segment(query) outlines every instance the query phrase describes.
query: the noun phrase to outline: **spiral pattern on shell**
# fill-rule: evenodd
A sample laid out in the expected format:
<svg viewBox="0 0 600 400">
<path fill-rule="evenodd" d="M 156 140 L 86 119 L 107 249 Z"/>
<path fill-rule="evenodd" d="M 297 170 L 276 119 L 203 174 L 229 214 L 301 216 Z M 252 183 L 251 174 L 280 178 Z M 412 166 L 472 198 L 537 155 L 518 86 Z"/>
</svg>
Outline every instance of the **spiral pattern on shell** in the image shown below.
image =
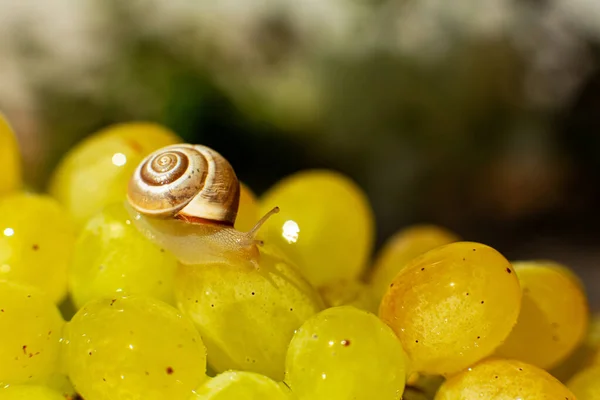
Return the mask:
<svg viewBox="0 0 600 400">
<path fill-rule="evenodd" d="M 128 192 L 128 201 L 139 213 L 165 218 L 178 216 L 188 220 L 201 219 L 231 225 L 235 222 L 239 200 L 239 184 L 232 167 L 219 153 L 207 147 L 199 145 L 180 144 L 170 146 L 157 150 L 141 162 L 130 181 Z"/>
</svg>

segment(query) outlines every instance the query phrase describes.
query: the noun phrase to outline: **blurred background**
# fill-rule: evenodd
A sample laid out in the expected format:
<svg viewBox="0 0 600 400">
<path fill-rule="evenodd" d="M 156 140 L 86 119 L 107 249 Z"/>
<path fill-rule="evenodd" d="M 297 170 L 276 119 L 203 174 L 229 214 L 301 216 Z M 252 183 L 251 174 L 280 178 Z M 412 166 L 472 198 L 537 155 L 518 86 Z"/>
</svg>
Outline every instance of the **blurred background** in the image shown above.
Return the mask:
<svg viewBox="0 0 600 400">
<path fill-rule="evenodd" d="M 188 141 L 213 147 L 229 159 L 241 179 L 259 194 L 283 176 L 305 168 L 332 168 L 351 176 L 367 193 L 376 212 L 378 244 L 405 225 L 427 221 L 446 226 L 466 239 L 491 244 L 511 259 L 548 258 L 571 265 L 585 280 L 593 306 L 600 308 L 600 4 L 597 0 L 287 0 L 0 0 L 0 108 L 13 124 L 24 152 L 27 182 L 43 191 L 50 173 L 62 155 L 84 137 L 114 122 L 138 120 L 154 121 L 169 126 Z"/>
</svg>

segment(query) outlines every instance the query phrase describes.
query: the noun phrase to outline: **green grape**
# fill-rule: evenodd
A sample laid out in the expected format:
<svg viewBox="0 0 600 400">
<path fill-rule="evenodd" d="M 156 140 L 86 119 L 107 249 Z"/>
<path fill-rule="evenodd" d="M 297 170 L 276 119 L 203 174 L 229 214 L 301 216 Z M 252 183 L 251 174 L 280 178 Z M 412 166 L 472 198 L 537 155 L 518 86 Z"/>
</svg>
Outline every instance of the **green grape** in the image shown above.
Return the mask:
<svg viewBox="0 0 600 400">
<path fill-rule="evenodd" d="M 496 351 L 497 356 L 505 358 L 516 359 L 547 369 L 554 367 L 563 360 L 584 340 L 588 324 L 588 308 L 585 294 L 582 287 L 570 276 L 564 273 L 564 267 L 548 261 L 540 262 L 533 261 L 512 263 L 519 280 L 523 293 L 519 318 L 517 323 L 506 340 Z"/>
<path fill-rule="evenodd" d="M 46 380 L 57 372 L 60 347 L 60 340 L 64 323 L 56 306 L 51 302 L 47 296 L 36 288 L 6 281 L 0 281 L 0 387 L 4 384 L 38 383 Z"/>
<path fill-rule="evenodd" d="M 357 280 L 342 280 L 320 287 L 319 291 L 327 307 L 335 307 L 345 305 L 350 305 L 363 310 L 375 313 L 377 312 L 377 306 L 376 302 L 368 288 L 368 286 Z"/>
<path fill-rule="evenodd" d="M 39 288 L 48 294 L 52 301 L 58 303 L 65 297 L 67 290 L 67 269 L 70 262 L 74 244 L 74 234 L 68 216 L 55 200 L 48 196 L 20 193 L 16 193 L 0 198 L 0 279 L 10 280 L 32 285 Z"/>
<path fill-rule="evenodd" d="M 317 293 L 304 279 L 295 267 L 280 259 L 270 250 L 269 246 L 263 246 L 260 255 L 259 268 L 241 264 L 209 263 L 192 266 L 181 265 L 176 277 L 175 288 L 179 308 L 193 320 L 202 335 L 208 351 L 208 361 L 217 373 L 231 369 L 257 372 L 278 380 L 282 380 L 286 348 L 294 332 L 306 319 L 322 309 L 323 305 Z"/>
<path fill-rule="evenodd" d="M 374 266 L 371 274 L 370 285 L 375 299 L 379 302 L 384 295 L 393 279 L 407 263 L 416 257 L 428 251 L 440 246 L 454 242 L 459 240 L 455 234 L 440 227 L 429 225 L 415 225 L 400 231 L 393 236 L 387 241 L 375 260 Z"/>
<path fill-rule="evenodd" d="M 68 153 L 52 175 L 49 192 L 65 206 L 78 228 L 81 228 L 88 219 L 110 204 L 124 201 L 129 180 L 139 163 L 154 150 L 169 145 L 182 142 L 175 134 L 163 127 L 147 123 L 129 123 L 112 126 L 98 132 L 85 140 Z"/>
<path fill-rule="evenodd" d="M 89 220 L 81 232 L 76 243 L 73 261 L 69 271 L 69 281 L 70 291 L 76 306 L 80 308 L 87 302 L 95 298 L 126 294 L 147 295 L 174 304 L 173 281 L 178 263 L 174 256 L 154 244 L 143 236 L 131 223 L 129 214 L 121 202 L 107 207 L 104 211 Z"/>
<path fill-rule="evenodd" d="M 491 400 L 547 400 L 551 399 L 564 400 L 575 400 L 575 396 L 561 383 L 545 371 L 539 368 L 519 361 L 498 359 L 492 359 L 480 363 L 450 378 L 441 386 L 434 400 L 478 400 L 482 399 Z"/>
<path fill-rule="evenodd" d="M 265 376 L 256 373 L 240 371 L 228 371 L 206 381 L 197 389 L 190 400 L 253 400 L 257 399 L 264 400 L 291 400 L 290 395 L 276 382 Z"/>
<path fill-rule="evenodd" d="M 286 178 L 269 190 L 262 198 L 260 216 L 264 214 L 275 206 L 279 206 L 281 211 L 267 222 L 260 234 L 267 242 L 279 246 L 301 270 L 310 282 L 317 287 L 343 279 L 355 279 L 362 275 L 371 252 L 374 234 L 374 217 L 367 199 L 362 190 L 346 177 L 330 171 L 305 171 Z"/>
<path fill-rule="evenodd" d="M 188 399 L 192 392 L 206 377 L 206 351 L 201 338 L 191 321 L 181 316 L 176 309 L 158 300 L 147 297 L 133 296 L 93 300 L 81 309 L 67 325 L 66 334 L 66 365 L 69 376 L 75 388 L 85 399 L 96 400 L 126 399 L 131 400 L 183 400 Z"/>
<path fill-rule="evenodd" d="M 467 242 L 458 242 L 436 248 L 414 259 L 395 277 L 381 303 L 379 313 L 380 317 L 396 332 L 411 360 L 415 372 L 444 375 L 455 373 L 490 355 L 506 338 L 517 321 L 521 298 L 519 283 L 510 263 L 497 251 L 483 244 Z"/>
<path fill-rule="evenodd" d="M 17 385 L 15 386 L 10 386 L 0 389 L 0 400 L 65 400 L 65 397 L 60 393 L 45 386 L 23 385 Z"/>
<path fill-rule="evenodd" d="M 21 159 L 20 152 L 17 141 L 8 122 L 0 112 L 0 170 L 2 170 L 2 174 L 0 174 L 0 195 L 19 189 L 22 185 Z"/>
<path fill-rule="evenodd" d="M 240 196 L 238 214 L 234 225 L 237 230 L 244 232 L 250 231 L 261 217 L 258 202 L 255 195 L 247 186 L 240 182 Z"/>
<path fill-rule="evenodd" d="M 600 400 L 600 365 L 580 371 L 568 383 L 568 388 L 574 393 L 578 400 Z"/>
<path fill-rule="evenodd" d="M 310 318 L 298 329 L 290 343 L 286 358 L 286 371 L 285 380 L 295 395 L 301 400 L 341 400 L 400 399 L 403 393 L 407 371 L 406 366 L 406 356 L 395 333 L 373 314 L 348 306 L 343 306 L 328 309 Z"/>
</svg>

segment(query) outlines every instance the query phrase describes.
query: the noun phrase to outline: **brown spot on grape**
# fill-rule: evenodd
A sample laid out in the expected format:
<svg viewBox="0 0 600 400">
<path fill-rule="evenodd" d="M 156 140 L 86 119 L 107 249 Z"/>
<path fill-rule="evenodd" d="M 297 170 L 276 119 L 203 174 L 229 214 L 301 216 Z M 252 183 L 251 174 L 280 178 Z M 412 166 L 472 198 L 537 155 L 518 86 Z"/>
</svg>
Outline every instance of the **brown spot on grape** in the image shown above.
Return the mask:
<svg viewBox="0 0 600 400">
<path fill-rule="evenodd" d="M 198 303 L 198 299 L 197 300 L 196 298 L 195 303 Z"/>
<path fill-rule="evenodd" d="M 394 285 L 394 283 L 392 283 L 391 282 L 390 287 L 393 287 Z"/>
<path fill-rule="evenodd" d="M 24 354 L 27 354 L 27 345 L 23 345 L 22 348 Z"/>
<path fill-rule="evenodd" d="M 480 339 L 480 336 L 477 336 L 477 339 Z"/>
<path fill-rule="evenodd" d="M 0 312 L 4 313 L 5 312 L 4 309 L 0 309 Z"/>
<path fill-rule="evenodd" d="M 145 375 L 148 376 L 149 376 L 149 372 L 147 371 L 145 371 Z"/>
<path fill-rule="evenodd" d="M 166 369 L 166 373 L 170 375 L 173 374 L 174 371 L 172 367 L 167 367 Z"/>
<path fill-rule="evenodd" d="M 350 340 L 346 339 L 341 341 L 342 346 L 346 347 L 350 346 L 351 343 Z"/>
<path fill-rule="evenodd" d="M 484 301 L 482 299 L 481 304 L 484 304 Z"/>
<path fill-rule="evenodd" d="M 107 379 L 103 378 L 103 381 L 106 382 L 106 380 Z"/>
<path fill-rule="evenodd" d="M 415 340 L 415 343 L 419 343 L 419 341 L 417 340 Z"/>
<path fill-rule="evenodd" d="M 519 368 L 519 371 L 522 371 L 522 368 Z"/>
<path fill-rule="evenodd" d="M 495 379 L 498 379 L 498 376 L 495 376 Z"/>
<path fill-rule="evenodd" d="M 475 249 L 471 249 L 475 252 L 477 250 Z"/>
<path fill-rule="evenodd" d="M 463 261 L 466 261 L 466 258 L 463 258 Z"/>
<path fill-rule="evenodd" d="M 116 299 L 112 299 L 110 305 L 110 306 L 114 306 L 113 305 L 116 301 Z"/>
<path fill-rule="evenodd" d="M 211 304 L 211 307 L 214 307 L 214 304 Z"/>
<path fill-rule="evenodd" d="M 165 251 L 165 250 L 161 248 L 160 251 L 160 252 L 164 253 Z"/>
<path fill-rule="evenodd" d="M 466 295 L 469 296 L 469 292 L 467 292 Z"/>
<path fill-rule="evenodd" d="M 424 271 L 426 269 L 423 267 L 422 266 L 421 271 Z"/>
<path fill-rule="evenodd" d="M 506 268 L 506 270 L 510 275 L 512 272 L 513 271 L 509 268 Z"/>
<path fill-rule="evenodd" d="M 312 336 L 313 339 L 318 339 L 318 335 L 314 334 Z"/>
<path fill-rule="evenodd" d="M 290 308 L 290 311 L 293 311 L 293 308 Z"/>
<path fill-rule="evenodd" d="M 88 356 L 93 356 L 91 355 L 93 354 L 91 350 L 88 354 L 90 355 Z"/>
<path fill-rule="evenodd" d="M 35 243 L 32 247 L 32 250 L 37 251 L 39 248 L 40 247 L 36 244 Z"/>
<path fill-rule="evenodd" d="M 132 149 L 138 153 L 142 153 L 143 151 L 143 147 L 136 141 L 132 139 L 127 140 L 127 142 Z"/>
<path fill-rule="evenodd" d="M 255 292 L 251 292 L 251 295 L 254 296 L 255 294 Z"/>
</svg>

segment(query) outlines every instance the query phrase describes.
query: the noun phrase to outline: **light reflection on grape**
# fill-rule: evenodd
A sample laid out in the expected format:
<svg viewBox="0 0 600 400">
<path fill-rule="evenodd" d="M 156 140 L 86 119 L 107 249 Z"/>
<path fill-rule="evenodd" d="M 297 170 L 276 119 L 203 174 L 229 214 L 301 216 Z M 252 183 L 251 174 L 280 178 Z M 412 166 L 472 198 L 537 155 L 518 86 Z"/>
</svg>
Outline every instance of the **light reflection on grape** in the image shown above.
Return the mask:
<svg viewBox="0 0 600 400">
<path fill-rule="evenodd" d="M 282 234 L 283 238 L 287 240 L 288 243 L 296 243 L 298 239 L 300 230 L 299 226 L 296 222 L 292 220 L 288 220 L 283 224 L 282 229 Z"/>
</svg>

